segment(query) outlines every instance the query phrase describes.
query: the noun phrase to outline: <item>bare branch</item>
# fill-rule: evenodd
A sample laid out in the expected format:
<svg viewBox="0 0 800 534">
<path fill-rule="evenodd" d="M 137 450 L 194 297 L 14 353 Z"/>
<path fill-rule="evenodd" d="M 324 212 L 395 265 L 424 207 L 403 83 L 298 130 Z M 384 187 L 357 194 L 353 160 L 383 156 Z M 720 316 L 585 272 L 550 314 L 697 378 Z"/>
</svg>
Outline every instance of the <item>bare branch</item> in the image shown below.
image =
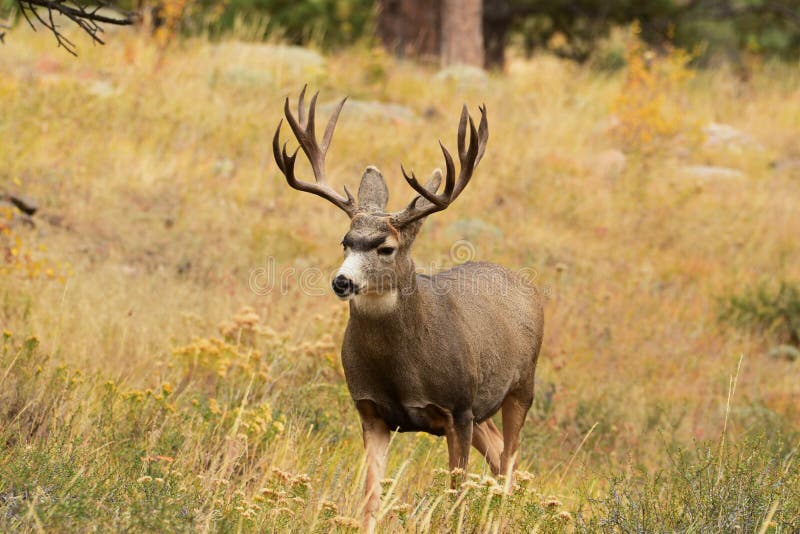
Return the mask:
<svg viewBox="0 0 800 534">
<path fill-rule="evenodd" d="M 101 0 L 91 6 L 79 2 L 73 3 L 66 0 L 17 0 L 18 5 L 24 17 L 31 27 L 36 30 L 33 20 L 37 21 L 54 35 L 59 46 L 63 48 L 72 55 L 76 55 L 76 45 L 63 34 L 62 27 L 57 23 L 54 13 L 60 14 L 75 24 L 96 43 L 105 44 L 100 35 L 104 32 L 102 24 L 121 25 L 131 25 L 136 21 L 137 17 L 136 13 L 118 10 L 112 3 Z M 98 12 L 103 8 L 113 9 L 118 16 L 112 16 Z M 38 9 L 46 10 L 44 17 Z M 5 34 L 0 32 L 0 42 Z"/>
</svg>

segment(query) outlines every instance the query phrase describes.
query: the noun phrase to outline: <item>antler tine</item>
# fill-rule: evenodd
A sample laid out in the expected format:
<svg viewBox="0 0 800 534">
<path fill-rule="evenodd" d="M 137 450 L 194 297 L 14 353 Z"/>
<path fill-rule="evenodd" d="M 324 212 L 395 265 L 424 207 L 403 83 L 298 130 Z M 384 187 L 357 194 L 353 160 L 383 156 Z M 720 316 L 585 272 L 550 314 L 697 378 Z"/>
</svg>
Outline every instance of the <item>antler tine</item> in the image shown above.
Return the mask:
<svg viewBox="0 0 800 534">
<path fill-rule="evenodd" d="M 326 153 L 330 144 L 338 119 L 340 113 L 344 105 L 347 100 L 347 97 L 344 97 L 335 109 L 332 114 L 329 120 L 328 124 L 324 133 L 323 138 L 321 149 Z"/>
<path fill-rule="evenodd" d="M 311 164 L 316 178 L 318 182 L 322 179 L 323 182 L 325 177 L 318 174 L 319 166 L 316 155 L 320 152 L 313 131 L 301 125 L 291 112 L 288 98 L 286 98 L 284 108 L 284 114 L 290 127 L 295 135 L 300 146 L 308 158 Z M 308 119 L 313 118 L 309 116 Z"/>
<path fill-rule="evenodd" d="M 313 94 L 307 110 L 304 104 L 306 87 L 305 85 L 298 99 L 298 119 L 295 118 L 291 111 L 288 97 L 284 105 L 284 115 L 299 144 L 299 148 L 291 155 L 287 153 L 285 144 L 280 149 L 280 133 L 283 120 L 280 121 L 273 139 L 273 154 L 277 165 L 286 178 L 288 184 L 292 187 L 299 190 L 317 195 L 328 200 L 347 213 L 351 217 L 355 214 L 356 206 L 355 199 L 345 186 L 345 197 L 336 192 L 325 182 L 324 163 L 326 153 L 331 141 L 337 120 L 346 99 L 342 100 L 334 111 L 328 123 L 323 139 L 323 147 L 318 146 L 315 131 L 315 118 L 318 93 Z M 297 153 L 301 148 L 306 155 L 311 165 L 315 179 L 315 183 L 301 181 L 296 178 L 294 170 Z"/>
<path fill-rule="evenodd" d="M 465 145 L 466 127 L 468 119 L 470 119 L 466 105 L 463 105 L 460 119 L 459 124 L 457 140 L 458 138 L 458 151 L 460 162 L 463 163 L 465 155 Z"/>
<path fill-rule="evenodd" d="M 291 186 L 295 188 L 302 187 L 301 183 L 296 178 L 294 174 L 294 170 L 296 159 L 297 154 L 299 149 L 296 149 L 290 156 L 287 152 L 285 143 L 282 149 L 282 155 L 284 166 L 288 172 L 287 175 L 287 180 Z"/>
<path fill-rule="evenodd" d="M 298 118 L 299 122 L 303 128 L 305 128 L 306 122 L 306 115 L 304 103 L 304 99 L 305 93 L 307 89 L 307 84 L 305 84 L 302 89 L 299 96 L 298 101 Z"/>
<path fill-rule="evenodd" d="M 445 187 L 442 196 L 449 200 L 451 199 L 455 184 L 455 168 L 452 156 L 440 141 L 439 143 L 444 157 L 446 166 L 445 183 Z"/>
<path fill-rule="evenodd" d="M 315 131 L 315 124 L 316 104 L 319 93 L 320 92 L 316 92 L 312 97 L 308 109 L 308 113 L 307 122 L 305 126 L 305 130 L 309 140 L 313 142 L 313 146 L 318 147 Z M 324 156 L 324 152 L 322 152 L 323 158 Z"/>
<path fill-rule="evenodd" d="M 284 115 L 289 125 L 296 137 L 298 137 L 298 141 L 305 137 L 305 133 L 303 128 L 295 118 L 291 112 L 289 101 L 289 98 L 287 97 L 284 103 Z M 303 111 L 303 118 L 305 118 L 305 114 Z M 298 109 L 304 109 L 302 106 Z"/>
<path fill-rule="evenodd" d="M 428 191 L 424 186 L 420 184 L 416 177 L 414 172 L 412 170 L 410 177 L 407 173 L 402 164 L 401 165 L 401 170 L 405 179 L 410 186 L 424 198 L 435 205 L 439 206 L 444 204 L 444 200 L 433 192 Z M 416 202 L 416 197 L 412 202 L 412 204 Z"/>
<path fill-rule="evenodd" d="M 470 181 L 475 167 L 475 161 L 478 150 L 478 135 L 473 120 L 469 116 L 470 140 L 466 153 L 463 158 L 460 158 L 460 169 L 458 181 L 453 196 L 453 200 L 457 197 Z"/>
<path fill-rule="evenodd" d="M 457 179 L 453 158 L 443 144 L 439 142 L 446 165 L 444 190 L 439 194 L 428 190 L 418 182 L 413 172 L 409 175 L 401 164 L 401 169 L 407 182 L 418 194 L 405 209 L 392 215 L 392 219 L 395 225 L 402 226 L 418 220 L 431 214 L 445 209 L 457 198 L 468 184 L 478 163 L 483 156 L 488 138 L 488 124 L 486 116 L 486 107 L 483 105 L 479 107 L 481 114 L 481 120 L 477 129 L 466 107 L 463 107 L 459 122 L 457 140 L 460 169 Z M 427 205 L 417 206 L 421 197 L 429 201 Z M 467 126 L 469 124 L 469 143 L 466 142 Z"/>
<path fill-rule="evenodd" d="M 277 165 L 282 172 L 284 172 L 284 167 L 283 160 L 280 149 L 280 133 L 282 125 L 283 119 L 281 119 L 276 129 L 273 139 L 273 155 Z"/>
<path fill-rule="evenodd" d="M 481 113 L 481 120 L 478 129 L 478 140 L 479 144 L 478 149 L 478 153 L 475 160 L 474 166 L 477 166 L 479 162 L 483 157 L 488 139 L 488 127 L 486 115 L 486 108 L 485 104 L 479 107 Z"/>
</svg>

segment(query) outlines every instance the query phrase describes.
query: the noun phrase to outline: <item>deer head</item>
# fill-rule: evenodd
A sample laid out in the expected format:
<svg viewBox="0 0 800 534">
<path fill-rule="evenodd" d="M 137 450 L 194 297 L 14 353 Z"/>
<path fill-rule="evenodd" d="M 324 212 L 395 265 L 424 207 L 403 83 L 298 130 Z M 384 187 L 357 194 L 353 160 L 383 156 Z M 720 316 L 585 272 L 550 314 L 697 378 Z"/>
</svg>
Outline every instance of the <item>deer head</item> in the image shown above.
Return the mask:
<svg viewBox="0 0 800 534">
<path fill-rule="evenodd" d="M 317 140 L 315 131 L 316 105 L 318 93 L 313 96 L 307 110 L 304 104 L 305 86 L 300 94 L 298 104 L 298 119 L 293 116 L 287 97 L 284 107 L 285 117 L 300 146 L 290 155 L 286 149 L 286 144 L 280 147 L 280 132 L 283 121 L 279 123 L 273 141 L 273 152 L 279 168 L 292 188 L 314 194 L 326 199 L 344 211 L 351 219 L 350 227 L 343 239 L 344 261 L 332 282 L 333 291 L 341 300 L 350 300 L 357 296 L 374 297 L 393 295 L 413 284 L 414 266 L 410 256 L 410 249 L 423 221 L 428 215 L 446 209 L 465 189 L 485 151 L 488 134 L 485 106 L 480 106 L 481 120 L 477 128 L 464 105 L 458 128 L 459 171 L 456 175 L 454 160 L 449 151 L 439 142 L 445 162 L 444 189 L 439 193 L 443 179 L 442 170 L 436 169 L 423 187 L 412 170 L 409 174 L 401 165 L 402 173 L 406 181 L 417 194 L 405 208 L 396 212 L 386 212 L 389 194 L 384 178 L 376 167 L 368 166 L 361 179 L 357 202 L 345 186 L 343 195 L 337 192 L 325 182 L 324 162 L 338 118 L 346 99 L 342 100 L 333 111 L 325 130 L 321 145 Z M 296 178 L 294 171 L 297 154 L 300 149 L 307 154 L 316 182 L 301 181 Z M 469 127 L 469 143 L 465 142 Z"/>
</svg>

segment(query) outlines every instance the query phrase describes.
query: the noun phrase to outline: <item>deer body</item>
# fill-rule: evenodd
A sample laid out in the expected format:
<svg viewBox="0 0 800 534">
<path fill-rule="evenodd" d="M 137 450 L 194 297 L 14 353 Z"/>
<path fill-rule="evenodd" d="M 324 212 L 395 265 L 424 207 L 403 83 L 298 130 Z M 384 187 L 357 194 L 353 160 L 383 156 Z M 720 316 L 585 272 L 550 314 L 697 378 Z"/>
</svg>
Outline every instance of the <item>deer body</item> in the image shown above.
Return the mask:
<svg viewBox="0 0 800 534">
<path fill-rule="evenodd" d="M 480 126 L 476 129 L 464 106 L 458 130 L 458 176 L 451 154 L 441 145 L 445 163 L 445 177 L 438 168 L 424 186 L 403 169 L 405 179 L 418 195 L 400 212 L 387 212 L 388 192 L 384 178 L 376 168 L 368 166 L 361 180 L 357 201 L 346 188 L 344 197 L 325 183 L 324 160 L 344 100 L 335 108 L 320 144 L 315 135 L 315 94 L 307 110 L 303 104 L 305 88 L 299 98 L 299 120 L 292 115 L 287 98 L 284 115 L 310 163 L 317 182 L 299 181 L 293 172 L 297 151 L 290 155 L 279 143 L 280 124 L 273 140 L 274 158 L 291 187 L 323 197 L 347 213 L 352 223 L 342 241 L 344 260 L 332 283 L 333 292 L 342 300 L 349 301 L 350 316 L 343 342 L 342 361 L 348 387 L 361 420 L 367 463 L 364 526 L 367 531 L 374 530 L 380 509 L 381 481 L 385 472 L 391 431 L 420 431 L 447 437 L 450 470 L 466 468 L 471 445 L 486 459 L 493 473 L 510 475 L 516 461 L 520 430 L 533 400 L 535 371 L 543 333 L 543 314 L 540 296 L 525 280 L 499 265 L 484 263 L 467 263 L 428 277 L 417 273 L 409 251 L 427 215 L 446 209 L 464 190 L 484 152 L 488 136 L 485 108 L 481 108 Z M 489 418 L 502 409 L 502 434 Z"/>
<path fill-rule="evenodd" d="M 342 349 L 342 361 L 349 390 L 355 401 L 370 401 L 390 429 L 403 432 L 421 431 L 444 436 L 441 414 L 470 414 L 475 423 L 481 423 L 499 410 L 506 395 L 513 390 L 529 391 L 532 397 L 535 366 L 542 338 L 542 312 L 538 296 L 512 273 L 500 266 L 482 263 L 468 263 L 430 277 L 418 274 L 414 280 L 415 288 L 400 289 L 394 309 L 375 312 L 369 304 L 363 311 L 355 299 L 350 303 L 351 311 Z M 506 295 L 499 302 L 489 299 L 498 295 Z"/>
</svg>

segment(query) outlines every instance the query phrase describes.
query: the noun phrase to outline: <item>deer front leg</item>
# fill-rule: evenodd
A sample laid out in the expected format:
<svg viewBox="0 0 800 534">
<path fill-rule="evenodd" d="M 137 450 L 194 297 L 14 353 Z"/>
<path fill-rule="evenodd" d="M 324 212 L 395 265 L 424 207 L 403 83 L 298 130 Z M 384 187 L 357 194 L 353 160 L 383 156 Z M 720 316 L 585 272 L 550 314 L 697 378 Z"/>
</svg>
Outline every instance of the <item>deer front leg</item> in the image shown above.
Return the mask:
<svg viewBox="0 0 800 534">
<path fill-rule="evenodd" d="M 466 470 L 473 434 L 473 417 L 471 412 L 463 412 L 458 414 L 454 414 L 449 418 L 445 430 L 449 459 L 449 465 L 451 472 L 457 469 Z M 451 487 L 455 488 L 457 482 L 464 478 L 464 472 L 458 476 L 451 476 Z"/>
<path fill-rule="evenodd" d="M 362 424 L 363 437 L 366 454 L 366 469 L 365 504 L 363 526 L 364 531 L 370 533 L 374 532 L 380 507 L 382 490 L 381 482 L 386 471 L 390 432 L 386 424 L 378 415 L 374 404 L 370 401 L 359 401 L 356 405 Z"/>
</svg>

